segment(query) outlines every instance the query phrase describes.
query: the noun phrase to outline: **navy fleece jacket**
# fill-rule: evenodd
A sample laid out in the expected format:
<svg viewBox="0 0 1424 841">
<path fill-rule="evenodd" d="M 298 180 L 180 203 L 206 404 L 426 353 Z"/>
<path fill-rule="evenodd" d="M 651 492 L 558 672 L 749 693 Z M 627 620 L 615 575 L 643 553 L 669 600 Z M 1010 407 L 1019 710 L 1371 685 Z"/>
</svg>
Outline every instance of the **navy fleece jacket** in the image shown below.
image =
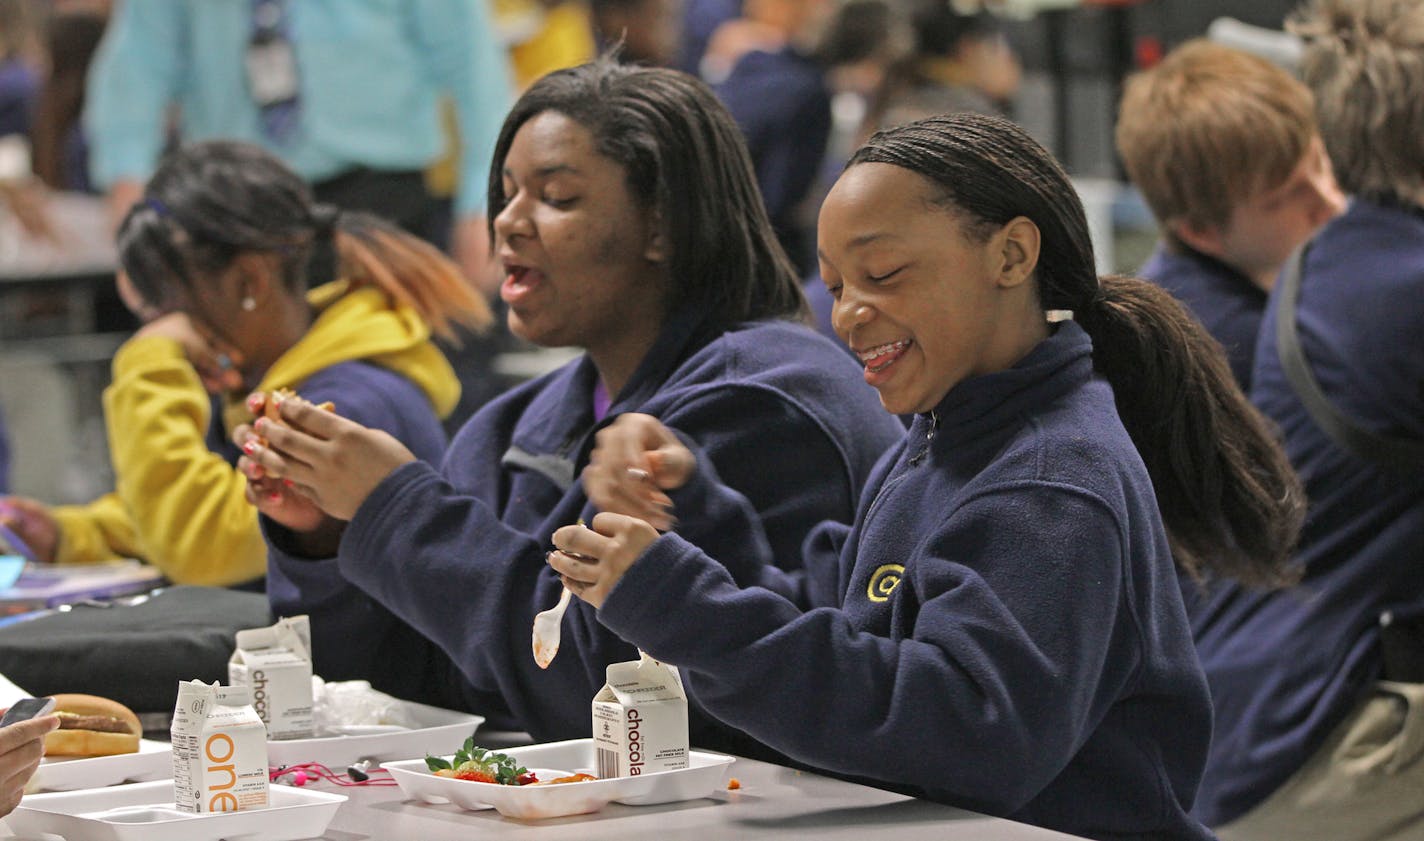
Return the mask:
<svg viewBox="0 0 1424 841">
<path fill-rule="evenodd" d="M 1162 243 L 1140 271 L 1141 276 L 1164 288 L 1188 308 L 1224 348 L 1234 376 L 1244 391 L 1249 391 L 1260 322 L 1266 305 L 1267 293 L 1241 273 L 1217 259 L 1184 247 L 1176 252 Z"/>
<path fill-rule="evenodd" d="M 660 659 L 682 666 L 691 693 L 714 715 L 796 759 L 827 770 L 909 788 L 931 798 L 1088 837 L 1204 839 L 1211 835 L 1188 815 L 1211 734 L 1207 690 L 1191 644 L 1174 567 L 1146 469 L 1118 418 L 1109 386 L 1093 377 L 1090 339 L 1070 322 L 1011 370 L 968 380 L 953 388 L 932 414 L 918 416 L 902 443 L 877 468 L 852 527 L 831 523 L 808 538 L 803 575 L 769 572 L 765 584 L 783 594 L 797 576 L 806 584 L 793 599 L 760 587 L 742 589 L 722 564 L 677 535 L 661 536 L 617 584 L 598 615 L 601 622 Z"/>
<path fill-rule="evenodd" d="M 798 561 L 800 541 L 822 519 L 850 520 L 863 484 L 878 457 L 902 434 L 844 352 L 806 326 L 778 321 L 748 323 L 720 333 L 689 314 L 673 319 L 601 423 L 593 419 L 592 394 L 596 373 L 587 357 L 503 395 L 479 411 L 454 439 L 440 472 L 420 462 L 403 466 L 382 482 L 356 513 L 334 560 L 305 561 L 283 554 L 280 530 L 274 529 L 273 565 L 303 582 L 301 599 L 284 609 L 311 613 L 314 627 L 333 628 L 332 645 L 316 650 L 317 662 L 342 662 L 347 673 L 360 674 L 398 694 L 462 704 L 527 730 L 540 740 L 588 736 L 591 697 L 604 682 L 606 664 L 637 658 L 636 650 L 597 624 L 593 611 L 576 601 L 564 619 L 560 652 L 548 670 L 539 670 L 530 651 L 533 615 L 557 603 L 562 585 L 544 560 L 553 529 L 595 514 L 578 481 L 598 429 L 623 411 L 655 414 L 694 447 L 700 462 L 716 466 L 721 494 L 712 500 L 694 493 L 674 493 L 679 532 L 728 552 L 754 541 L 761 556 Z M 453 699 L 430 681 L 458 681 L 459 675 L 441 675 L 431 651 L 416 644 L 399 653 L 368 651 L 364 617 L 389 611 L 443 649 L 465 680 Z"/>
<path fill-rule="evenodd" d="M 1197 814 L 1211 826 L 1230 821 L 1260 803 L 1298 771 L 1361 700 L 1380 675 L 1379 616 L 1388 609 L 1402 616 L 1424 614 L 1424 471 L 1390 469 L 1361 460 L 1338 446 L 1315 424 L 1284 376 L 1276 344 L 1277 295 L 1273 295 L 1262 326 L 1251 399 L 1281 430 L 1287 455 L 1304 482 L 1310 507 L 1296 554 L 1304 575 L 1299 585 L 1285 591 L 1259 592 L 1223 583 L 1204 595 L 1187 590 L 1194 633 L 1213 696 L 1217 725 Z M 1328 399 L 1366 429 L 1419 442 L 1424 436 L 1424 211 L 1359 199 L 1315 236 L 1304 267 L 1297 319 L 1302 350 Z"/>
</svg>

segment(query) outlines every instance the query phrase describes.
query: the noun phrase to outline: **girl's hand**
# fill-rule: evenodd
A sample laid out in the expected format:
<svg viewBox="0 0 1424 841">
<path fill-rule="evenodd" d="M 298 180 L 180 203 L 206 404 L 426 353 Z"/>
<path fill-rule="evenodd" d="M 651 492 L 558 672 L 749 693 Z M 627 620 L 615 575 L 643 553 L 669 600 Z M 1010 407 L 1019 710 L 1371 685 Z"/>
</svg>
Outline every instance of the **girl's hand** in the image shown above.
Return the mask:
<svg viewBox="0 0 1424 841">
<path fill-rule="evenodd" d="M 55 561 L 59 537 L 59 525 L 45 504 L 22 497 L 0 497 L 0 523 L 13 531 L 32 550 L 39 561 L 48 563 Z"/>
<path fill-rule="evenodd" d="M 264 417 L 258 419 L 251 428 L 242 427 L 234 432 L 234 441 L 243 451 L 250 466 L 260 467 L 265 480 L 290 480 L 291 485 L 285 485 L 311 500 L 324 512 L 340 520 L 349 520 L 377 485 L 401 465 L 416 460 L 414 455 L 396 439 L 383 431 L 371 429 L 319 408 L 302 398 L 289 398 L 281 402 L 279 410 L 284 424 L 275 423 Z"/>
<path fill-rule="evenodd" d="M 46 715 L 6 726 L 0 729 L 0 818 L 8 815 L 19 805 L 25 787 L 39 765 L 44 753 L 44 737 L 59 726 L 59 718 L 53 715 Z"/>
<path fill-rule="evenodd" d="M 586 495 L 599 511 L 623 514 L 645 520 L 661 531 L 671 530 L 677 521 L 672 515 L 672 501 L 663 491 L 681 487 L 690 479 L 696 467 L 695 457 L 670 430 L 650 415 L 631 413 L 621 415 L 597 433 L 595 447 L 581 476 Z"/>
<path fill-rule="evenodd" d="M 174 340 L 182 347 L 185 355 L 197 372 L 206 390 L 213 395 L 243 388 L 243 378 L 237 367 L 242 361 L 240 352 L 235 348 L 199 329 L 185 312 L 171 312 L 156 317 L 138 330 L 134 337 L 160 336 Z"/>
<path fill-rule="evenodd" d="M 295 532 L 313 532 L 325 526 L 329 518 L 312 500 L 298 492 L 288 480 L 268 478 L 263 468 L 244 455 L 237 461 L 237 469 L 248 481 L 245 490 L 246 499 L 264 515 Z M 241 425 L 234 430 L 233 441 L 247 441 L 255 437 L 251 427 L 247 425 Z"/>
<path fill-rule="evenodd" d="M 658 537 L 657 531 L 648 523 L 629 516 L 605 512 L 595 515 L 590 528 L 579 525 L 565 526 L 555 531 L 552 538 L 556 549 L 548 554 L 548 563 L 561 577 L 565 586 L 581 599 L 599 609 L 623 575 Z"/>
</svg>

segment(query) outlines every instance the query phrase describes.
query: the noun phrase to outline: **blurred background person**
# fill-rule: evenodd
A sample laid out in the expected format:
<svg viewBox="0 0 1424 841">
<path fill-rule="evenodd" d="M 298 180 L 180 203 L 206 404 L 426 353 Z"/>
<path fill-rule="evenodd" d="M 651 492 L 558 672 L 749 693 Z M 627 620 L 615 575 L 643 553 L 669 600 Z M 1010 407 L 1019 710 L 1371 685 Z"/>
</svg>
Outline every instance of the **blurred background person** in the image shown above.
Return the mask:
<svg viewBox="0 0 1424 841">
<path fill-rule="evenodd" d="M 584 0 L 492 0 L 495 27 L 501 41 L 508 51 L 516 88 L 521 91 L 547 73 L 586 62 L 594 57 L 596 49 L 590 8 Z"/>
<path fill-rule="evenodd" d="M 1312 95 L 1306 86 L 1266 59 L 1202 40 L 1193 40 L 1171 52 L 1161 64 L 1128 80 L 1120 108 L 1115 138 L 1124 166 L 1155 215 L 1163 233 L 1155 252 L 1141 270 L 1142 276 L 1161 285 L 1183 302 L 1225 348 L 1235 377 L 1244 390 L 1249 390 L 1259 327 L 1267 296 L 1286 257 L 1326 222 L 1344 210 L 1345 204 L 1317 128 Z"/>
<path fill-rule="evenodd" d="M 671 66 L 677 58 L 681 28 L 679 0 L 591 0 L 590 7 L 595 35 L 600 53 L 622 44 L 615 58 L 621 63 L 660 67 Z"/>
<path fill-rule="evenodd" d="M 971 112 L 1012 116 L 1012 106 L 1022 78 L 1022 68 L 996 16 L 983 10 L 971 14 L 959 13 L 953 0 L 900 0 L 913 37 L 913 51 L 891 68 L 868 113 L 865 136 L 879 129 L 903 124 L 929 116 L 959 112 Z"/>
<path fill-rule="evenodd" d="M 1261 592 L 1218 581 L 1188 606 L 1199 655 L 1210 685 L 1215 711 L 1214 737 L 1194 812 L 1226 841 L 1313 839 L 1386 841 L 1424 837 L 1424 574 L 1424 332 L 1424 25 L 1424 3 L 1417 0 L 1314 0 L 1292 27 L 1306 40 L 1301 75 L 1314 93 L 1321 134 L 1340 185 L 1352 197 L 1347 210 L 1316 232 L 1301 260 L 1292 259 L 1274 287 L 1262 322 L 1252 378 L 1251 400 L 1279 427 L 1287 454 L 1306 485 L 1309 511 L 1296 553 L 1301 584 L 1287 591 Z"/>
<path fill-rule="evenodd" d="M 105 30 L 110 10 L 108 0 L 62 0 L 53 4 L 45 29 L 48 70 L 37 99 L 31 135 L 33 167 L 37 177 L 53 190 L 89 192 L 92 188 L 88 170 L 88 143 L 80 124 L 87 91 L 88 69 Z"/>
<path fill-rule="evenodd" d="M 0 514 L 45 561 L 80 563 L 127 557 L 144 558 L 175 583 L 232 586 L 261 582 L 268 559 L 255 510 L 246 498 L 248 479 L 233 468 L 239 454 L 227 441 L 230 430 L 251 420 L 254 408 L 243 401 L 251 390 L 296 389 L 318 401 L 331 400 L 343 415 L 385 430 L 430 462 L 439 462 L 446 441 L 438 420 L 457 405 L 459 381 L 429 337 L 456 322 L 474 326 L 489 322 L 489 309 L 452 263 L 428 244 L 375 217 L 313 201 L 308 185 L 273 156 L 252 144 L 211 141 L 184 146 L 167 157 L 118 230 L 121 287 L 147 323 L 120 348 L 113 361 L 113 382 L 105 392 L 104 413 L 116 479 L 114 491 L 86 505 L 51 508 L 29 499 L 5 498 Z M 339 533 L 341 527 L 286 493 L 284 486 L 258 486 L 268 504 L 299 509 L 310 529 Z M 326 250 L 334 259 L 313 259 Z M 330 265 L 337 274 L 319 275 Z"/>
<path fill-rule="evenodd" d="M 494 283 L 489 265 L 483 190 L 492 144 L 511 96 L 507 59 L 495 40 L 483 2 L 344 0 L 176 3 L 165 0 L 128 0 L 117 7 L 91 70 L 84 120 L 92 144 L 91 167 L 96 183 L 108 190 L 117 215 L 134 202 L 166 143 L 168 118 L 174 115 L 177 136 L 184 141 L 224 137 L 257 143 L 278 155 L 312 185 L 318 200 L 349 209 L 375 213 L 427 238 L 434 208 L 422 170 L 441 153 L 442 137 L 437 104 L 442 93 L 453 100 L 459 126 L 461 174 L 450 248 L 469 278 Z"/>
<path fill-rule="evenodd" d="M 742 130 L 754 165 L 759 186 L 775 233 L 802 278 L 814 268 L 814 207 L 809 206 L 831 131 L 831 100 L 825 72 L 813 50 L 833 11 L 832 0 L 744 0 L 740 17 L 724 22 L 713 35 L 701 65 L 703 78 L 711 84 Z"/>
</svg>

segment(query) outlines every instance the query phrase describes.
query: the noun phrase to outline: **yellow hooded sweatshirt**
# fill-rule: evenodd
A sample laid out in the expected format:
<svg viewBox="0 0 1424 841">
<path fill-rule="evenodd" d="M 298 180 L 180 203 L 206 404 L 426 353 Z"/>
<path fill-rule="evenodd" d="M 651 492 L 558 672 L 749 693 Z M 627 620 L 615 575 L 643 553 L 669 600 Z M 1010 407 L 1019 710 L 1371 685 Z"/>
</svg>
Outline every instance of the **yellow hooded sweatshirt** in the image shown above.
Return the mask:
<svg viewBox="0 0 1424 841">
<path fill-rule="evenodd" d="M 87 505 L 54 508 L 60 531 L 58 563 L 87 563 L 123 557 L 140 557 L 157 567 L 174 583 L 229 586 L 265 576 L 267 551 L 255 508 L 245 500 L 246 478 L 204 443 L 211 421 L 211 400 L 178 342 L 163 337 L 141 337 L 125 342 L 113 359 L 113 381 L 104 394 L 105 418 L 117 489 Z M 312 290 L 307 297 L 317 315 L 309 331 L 265 372 L 257 390 L 296 389 L 312 374 L 339 363 L 363 359 L 406 377 L 424 391 L 437 415 L 444 419 L 459 401 L 460 385 L 446 358 L 430 340 L 430 328 L 413 309 L 393 302 L 382 290 L 338 281 Z M 245 406 L 245 395 L 230 395 L 222 413 L 226 433 L 253 419 Z"/>
</svg>

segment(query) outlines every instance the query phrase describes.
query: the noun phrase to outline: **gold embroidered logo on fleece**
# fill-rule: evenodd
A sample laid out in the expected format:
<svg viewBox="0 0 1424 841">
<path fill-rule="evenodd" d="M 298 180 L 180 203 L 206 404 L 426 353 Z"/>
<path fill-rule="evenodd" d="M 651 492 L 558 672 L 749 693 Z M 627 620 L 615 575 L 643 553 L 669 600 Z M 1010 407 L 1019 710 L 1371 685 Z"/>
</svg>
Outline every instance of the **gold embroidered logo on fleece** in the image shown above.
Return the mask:
<svg viewBox="0 0 1424 841">
<path fill-rule="evenodd" d="M 881 603 L 887 601 L 890 595 L 900 583 L 904 569 L 903 565 L 897 564 L 885 564 L 876 569 L 872 575 L 867 586 L 867 596 L 872 602 Z"/>
</svg>

